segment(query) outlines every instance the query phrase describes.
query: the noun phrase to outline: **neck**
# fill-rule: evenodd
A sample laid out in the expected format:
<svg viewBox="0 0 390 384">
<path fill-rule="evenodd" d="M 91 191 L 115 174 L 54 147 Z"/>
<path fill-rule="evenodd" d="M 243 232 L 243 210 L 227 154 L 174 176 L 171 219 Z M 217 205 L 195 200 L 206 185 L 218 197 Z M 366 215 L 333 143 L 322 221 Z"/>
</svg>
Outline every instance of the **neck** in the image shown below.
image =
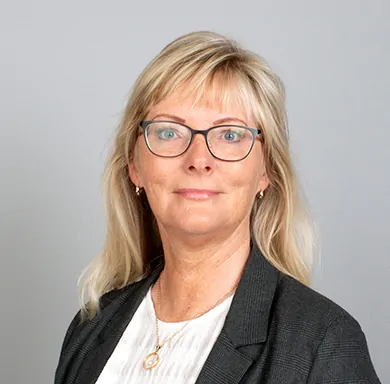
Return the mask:
<svg viewBox="0 0 390 384">
<path fill-rule="evenodd" d="M 250 235 L 248 229 L 247 233 L 238 232 L 218 241 L 202 241 L 197 244 L 181 241 L 173 236 L 162 236 L 164 250 L 165 266 L 158 283 L 152 288 L 152 296 L 156 304 L 159 293 L 159 307 L 158 316 L 160 320 L 170 322 L 187 320 L 196 317 L 200 314 L 209 310 L 231 291 L 238 284 L 250 252 Z M 162 289 L 158 294 L 159 284 Z M 169 242 L 163 240 L 170 238 Z"/>
</svg>

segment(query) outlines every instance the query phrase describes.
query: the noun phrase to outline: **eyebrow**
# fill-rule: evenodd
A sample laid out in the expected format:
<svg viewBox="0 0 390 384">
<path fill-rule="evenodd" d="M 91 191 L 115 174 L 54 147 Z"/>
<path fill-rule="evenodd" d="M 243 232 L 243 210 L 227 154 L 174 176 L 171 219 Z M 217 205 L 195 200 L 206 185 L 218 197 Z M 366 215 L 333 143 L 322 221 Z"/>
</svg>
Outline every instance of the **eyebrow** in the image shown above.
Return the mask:
<svg viewBox="0 0 390 384">
<path fill-rule="evenodd" d="M 235 121 L 240 123 L 245 126 L 247 126 L 246 122 L 238 118 L 234 117 L 224 117 L 213 122 L 213 125 L 217 125 L 222 124 L 229 122 Z M 155 120 L 157 118 L 165 117 L 176 121 L 180 123 L 185 124 L 186 123 L 185 119 L 183 119 L 177 116 L 171 114 L 167 114 L 163 113 L 165 114 L 158 114 L 154 116 L 151 120 Z"/>
</svg>

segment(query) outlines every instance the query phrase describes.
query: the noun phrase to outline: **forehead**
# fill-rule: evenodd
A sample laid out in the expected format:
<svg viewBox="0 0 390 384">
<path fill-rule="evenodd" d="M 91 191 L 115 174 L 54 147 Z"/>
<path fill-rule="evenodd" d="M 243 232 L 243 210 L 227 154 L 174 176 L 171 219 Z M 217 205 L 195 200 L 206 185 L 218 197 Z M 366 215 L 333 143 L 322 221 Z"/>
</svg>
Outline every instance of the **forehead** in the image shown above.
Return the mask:
<svg viewBox="0 0 390 384">
<path fill-rule="evenodd" d="M 153 119 L 155 115 L 165 114 L 174 115 L 179 117 L 187 122 L 204 120 L 204 122 L 210 124 L 214 121 L 229 117 L 229 118 L 242 120 L 248 125 L 254 125 L 252 115 L 245 106 L 245 103 L 240 98 L 238 93 L 233 89 L 229 89 L 229 93 L 225 90 L 214 87 L 203 91 L 202 93 L 198 92 L 189 92 L 188 88 L 181 87 L 181 88 L 170 94 L 157 104 L 151 107 L 147 115 L 147 119 Z"/>
</svg>

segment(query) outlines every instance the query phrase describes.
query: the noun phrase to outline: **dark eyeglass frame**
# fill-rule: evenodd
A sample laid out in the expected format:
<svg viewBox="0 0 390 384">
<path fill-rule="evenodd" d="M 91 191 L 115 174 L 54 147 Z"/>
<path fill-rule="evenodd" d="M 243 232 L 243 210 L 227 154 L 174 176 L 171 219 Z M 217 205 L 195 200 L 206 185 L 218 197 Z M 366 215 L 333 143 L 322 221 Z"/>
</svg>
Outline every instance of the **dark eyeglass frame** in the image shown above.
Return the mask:
<svg viewBox="0 0 390 384">
<path fill-rule="evenodd" d="M 235 162 L 244 160 L 251 152 L 255 142 L 257 136 L 262 133 L 261 129 L 248 127 L 235 124 L 224 124 L 211 127 L 205 130 L 196 130 L 185 124 L 176 121 L 164 120 L 151 120 L 147 121 L 141 121 L 140 126 L 143 130 L 144 134 L 147 130 L 148 126 L 153 123 L 172 123 L 180 125 L 186 128 L 190 131 L 191 135 L 190 139 L 186 147 L 180 154 L 172 156 L 168 156 L 160 155 L 152 151 L 150 147 L 149 143 L 145 134 L 144 135 L 144 139 L 147 146 L 150 152 L 157 156 L 165 158 L 171 158 L 178 157 L 182 155 L 187 151 L 191 144 L 193 140 L 194 135 L 199 134 L 203 135 L 205 139 L 206 145 L 211 155 L 215 158 L 222 161 L 231 162 Z M 239 159 L 231 160 L 227 160 L 219 157 L 215 155 L 209 147 L 208 138 L 207 136 L 210 131 L 217 128 L 221 128 L 224 127 L 237 127 L 245 129 L 252 133 L 252 143 L 249 149 L 247 154 L 243 157 Z"/>
</svg>

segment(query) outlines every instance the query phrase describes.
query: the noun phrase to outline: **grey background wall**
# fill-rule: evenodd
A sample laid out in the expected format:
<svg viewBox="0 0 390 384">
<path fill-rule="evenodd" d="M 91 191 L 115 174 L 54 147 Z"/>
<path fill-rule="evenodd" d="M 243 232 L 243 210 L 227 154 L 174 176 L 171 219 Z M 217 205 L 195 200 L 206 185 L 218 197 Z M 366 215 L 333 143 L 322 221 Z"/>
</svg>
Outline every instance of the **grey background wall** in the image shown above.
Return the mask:
<svg viewBox="0 0 390 384">
<path fill-rule="evenodd" d="M 359 320 L 366 334 L 374 364 L 383 382 L 390 382 L 389 356 L 390 328 L 389 282 L 390 266 L 390 155 L 388 150 L 390 139 L 390 52 L 390 6 L 388 0 L 203 1 L 65 1 L 4 1 L 0 2 L 0 175 L 0 290 L 2 294 L 0 314 L 0 383 L 51 383 L 64 332 L 77 308 L 76 281 L 81 270 L 103 245 L 105 226 L 100 190 L 100 179 L 108 147 L 131 85 L 146 63 L 166 44 L 179 35 L 194 30 L 211 29 L 234 37 L 249 48 L 265 56 L 286 83 L 292 144 L 296 164 L 315 218 L 322 232 L 322 263 L 316 269 L 314 287 L 340 304 Z"/>
</svg>

